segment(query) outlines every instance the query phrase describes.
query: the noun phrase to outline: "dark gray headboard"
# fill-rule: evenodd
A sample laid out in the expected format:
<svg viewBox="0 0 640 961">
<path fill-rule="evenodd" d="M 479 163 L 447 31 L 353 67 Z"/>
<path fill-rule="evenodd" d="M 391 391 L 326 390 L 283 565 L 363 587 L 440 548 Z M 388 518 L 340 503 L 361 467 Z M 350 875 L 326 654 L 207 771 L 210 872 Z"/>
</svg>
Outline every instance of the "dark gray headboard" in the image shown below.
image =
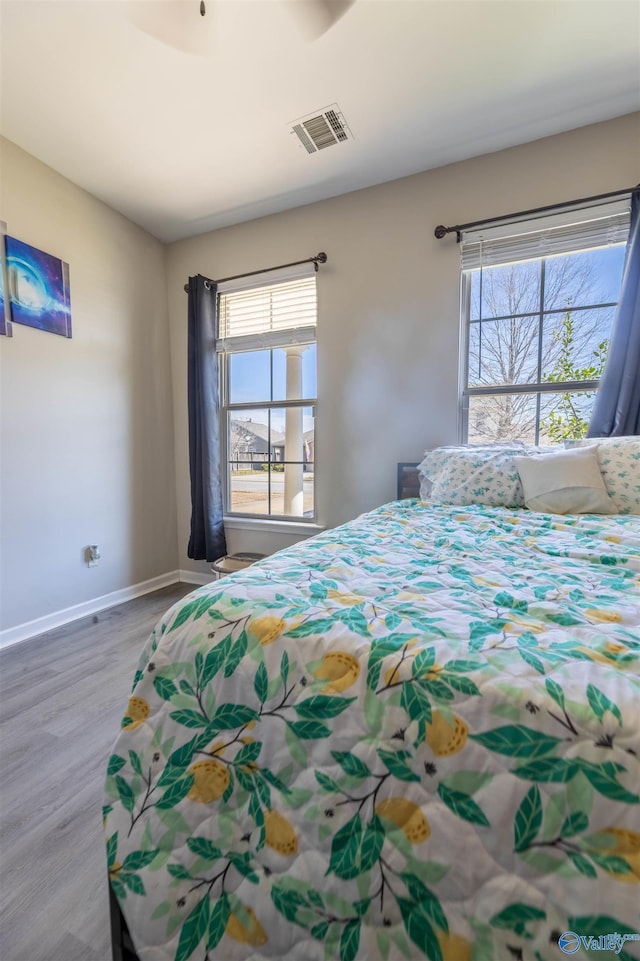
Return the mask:
<svg viewBox="0 0 640 961">
<path fill-rule="evenodd" d="M 403 499 L 419 497 L 420 489 L 420 479 L 418 471 L 418 464 L 410 462 L 401 462 L 397 464 L 397 499 Z"/>
</svg>

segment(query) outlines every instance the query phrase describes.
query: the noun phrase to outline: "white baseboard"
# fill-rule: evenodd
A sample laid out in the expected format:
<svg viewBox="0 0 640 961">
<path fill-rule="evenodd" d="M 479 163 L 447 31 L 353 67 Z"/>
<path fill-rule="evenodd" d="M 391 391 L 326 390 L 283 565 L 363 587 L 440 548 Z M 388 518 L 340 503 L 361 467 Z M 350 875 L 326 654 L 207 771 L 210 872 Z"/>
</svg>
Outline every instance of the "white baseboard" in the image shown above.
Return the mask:
<svg viewBox="0 0 640 961">
<path fill-rule="evenodd" d="M 181 570 L 177 572 L 180 582 L 202 586 L 210 583 L 217 579 L 213 573 L 198 572 Z"/>
<path fill-rule="evenodd" d="M 211 578 L 192 582 L 191 577 L 198 578 L 207 576 L 188 572 L 182 572 L 176 570 L 119 590 L 7 629 L 0 631 L 0 649 L 54 629 L 75 620 L 181 581 L 188 583 L 207 583 Z"/>
</svg>

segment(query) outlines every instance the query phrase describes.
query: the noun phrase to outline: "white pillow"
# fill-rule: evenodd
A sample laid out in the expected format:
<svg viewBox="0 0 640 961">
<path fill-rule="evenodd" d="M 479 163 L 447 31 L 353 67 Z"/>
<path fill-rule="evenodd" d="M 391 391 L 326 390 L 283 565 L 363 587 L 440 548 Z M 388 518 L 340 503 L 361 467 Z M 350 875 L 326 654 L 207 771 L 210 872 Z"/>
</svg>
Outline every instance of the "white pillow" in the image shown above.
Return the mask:
<svg viewBox="0 0 640 961">
<path fill-rule="evenodd" d="M 606 488 L 618 513 L 625 514 L 640 514 L 640 436 L 621 436 L 606 438 L 592 438 L 569 441 L 565 441 L 565 447 L 573 449 L 577 447 L 582 448 L 597 443 L 598 447 L 597 454 L 600 468 Z"/>
<path fill-rule="evenodd" d="M 556 514 L 579 513 L 611 514 L 616 512 L 615 506 L 608 494 L 600 471 L 597 455 L 597 445 L 530 456 L 517 456 L 513 458 L 523 485 L 525 505 L 529 510 Z"/>
</svg>

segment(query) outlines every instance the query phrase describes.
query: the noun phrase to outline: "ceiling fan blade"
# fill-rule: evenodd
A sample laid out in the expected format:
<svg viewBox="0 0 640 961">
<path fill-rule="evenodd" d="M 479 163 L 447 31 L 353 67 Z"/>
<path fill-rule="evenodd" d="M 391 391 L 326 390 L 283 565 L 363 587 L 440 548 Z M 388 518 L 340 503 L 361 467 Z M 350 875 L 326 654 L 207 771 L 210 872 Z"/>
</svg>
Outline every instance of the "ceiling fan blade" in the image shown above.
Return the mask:
<svg viewBox="0 0 640 961">
<path fill-rule="evenodd" d="M 330 29 L 348 10 L 356 0 L 295 0 L 292 6 L 299 21 L 310 38 L 317 39 Z"/>
<path fill-rule="evenodd" d="M 132 0 L 127 4 L 130 20 L 138 29 L 164 43 L 185 53 L 200 56 L 206 56 L 211 52 L 214 35 L 214 19 L 212 11 L 213 4 L 212 0 L 161 0 Z"/>
</svg>

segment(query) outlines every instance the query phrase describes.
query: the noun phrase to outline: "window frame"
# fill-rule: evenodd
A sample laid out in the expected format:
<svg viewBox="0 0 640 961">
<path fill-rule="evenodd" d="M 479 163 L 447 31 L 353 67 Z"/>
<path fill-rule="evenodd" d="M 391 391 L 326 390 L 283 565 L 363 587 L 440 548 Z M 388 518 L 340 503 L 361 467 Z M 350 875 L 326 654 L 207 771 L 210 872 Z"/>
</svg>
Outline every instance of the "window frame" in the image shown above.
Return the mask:
<svg viewBox="0 0 640 961">
<path fill-rule="evenodd" d="M 305 324 L 303 338 L 293 341 L 283 336 L 283 343 L 269 343 L 259 347 L 253 340 L 244 350 L 239 343 L 232 350 L 228 346 L 218 350 L 219 374 L 219 419 L 221 446 L 224 468 L 222 483 L 223 493 L 223 515 L 225 522 L 240 522 L 239 526 L 252 525 L 265 529 L 285 529 L 298 530 L 318 527 L 317 490 L 317 336 L 311 336 L 311 328 Z M 268 430 L 271 431 L 270 416 L 272 410 L 286 410 L 292 408 L 311 408 L 314 421 L 313 482 L 313 511 L 298 515 L 279 513 L 261 513 L 233 510 L 232 505 L 230 440 L 232 415 L 234 411 L 260 410 L 269 412 Z M 231 402 L 230 397 L 231 378 L 230 373 L 231 357 L 242 353 L 268 351 L 270 364 L 270 393 L 273 394 L 273 352 L 294 346 L 316 346 L 316 396 L 290 399 Z M 225 284 L 223 289 L 218 290 L 218 304 L 221 295 L 245 289 L 244 285 Z M 255 289 L 268 288 L 282 282 L 282 273 L 273 281 L 252 284 Z M 268 510 L 271 506 L 271 487 L 272 471 L 267 469 Z M 266 463 L 270 468 L 272 464 L 301 463 L 297 461 L 273 461 L 268 450 Z M 316 324 L 312 330 L 317 331 L 317 309 L 316 305 Z"/>
<path fill-rule="evenodd" d="M 575 381 L 545 381 L 540 379 L 546 375 L 542 368 L 543 337 L 545 318 L 566 313 L 566 306 L 546 309 L 544 303 L 546 262 L 555 257 L 620 246 L 623 242 L 619 239 L 608 242 L 603 237 L 603 242 L 597 246 L 593 245 L 583 248 L 570 247 L 564 252 L 557 249 L 548 251 L 539 257 L 524 256 L 520 259 L 500 260 L 472 266 L 462 267 L 460 281 L 460 349 L 458 370 L 459 386 L 458 425 L 458 439 L 460 443 L 469 443 L 469 401 L 474 397 L 530 395 L 535 401 L 536 409 L 535 435 L 534 444 L 539 444 L 542 398 L 544 394 L 563 394 L 593 391 L 598 392 L 601 378 Z M 525 262 L 539 264 L 537 310 L 522 313 L 486 318 L 487 323 L 521 317 L 526 318 L 538 317 L 537 349 L 538 353 L 537 380 L 513 384 L 470 386 L 469 381 L 472 324 L 479 322 L 471 317 L 472 274 L 479 269 L 487 269 Z M 616 308 L 619 299 L 611 302 L 571 305 L 572 312 L 578 311 Z M 502 224 L 499 229 L 504 238 L 506 225 Z M 516 226 L 521 229 L 528 221 L 522 221 Z M 514 224 L 513 235 L 518 236 L 518 230 Z M 594 221 L 598 219 L 594 213 Z M 488 439 L 487 443 L 495 442 Z"/>
</svg>

